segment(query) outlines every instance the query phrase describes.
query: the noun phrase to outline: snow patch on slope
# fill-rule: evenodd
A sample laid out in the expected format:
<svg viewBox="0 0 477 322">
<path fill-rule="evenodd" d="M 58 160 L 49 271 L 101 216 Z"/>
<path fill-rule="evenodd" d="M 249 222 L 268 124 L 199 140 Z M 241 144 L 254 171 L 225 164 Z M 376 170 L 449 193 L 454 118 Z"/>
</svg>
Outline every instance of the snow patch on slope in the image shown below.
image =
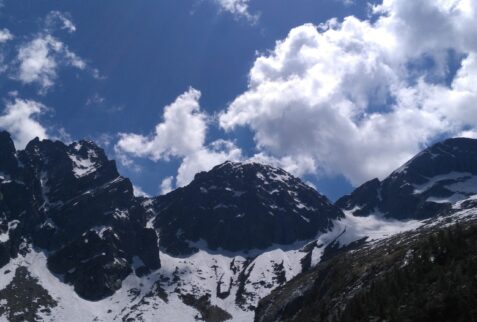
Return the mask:
<svg viewBox="0 0 477 322">
<path fill-rule="evenodd" d="M 88 151 L 88 156 L 87 158 L 83 158 L 79 156 L 74 154 L 68 153 L 68 157 L 69 157 L 73 164 L 73 172 L 75 176 L 75 177 L 80 178 L 88 175 L 96 171 L 97 167 L 96 163 L 92 160 L 93 158 L 97 156 L 95 152 L 91 150 Z"/>
<path fill-rule="evenodd" d="M 333 230 L 334 234 L 338 231 L 344 232 L 338 239 L 341 245 L 346 245 L 368 236 L 368 241 L 375 241 L 403 232 L 416 229 L 424 224 L 422 221 L 414 220 L 403 221 L 388 219 L 379 214 L 370 215 L 365 217 L 357 216 L 352 215 L 352 211 L 344 211 L 346 217 L 336 222 Z"/>
<path fill-rule="evenodd" d="M 246 252 L 229 252 L 222 250 L 213 251 L 205 248 L 205 242 L 197 243 L 198 252 L 188 257 L 176 257 L 160 252 L 162 267 L 143 278 L 132 274 L 123 281 L 122 286 L 114 295 L 101 301 L 91 302 L 80 298 L 74 291 L 73 287 L 64 283 L 47 269 L 45 253 L 33 250 L 24 257 L 19 256 L 0 270 L 0 288 L 4 288 L 12 279 L 16 266 L 26 266 L 30 272 L 58 303 L 49 317 L 45 317 L 45 321 L 121 321 L 130 318 L 140 321 L 176 321 L 193 322 L 201 315 L 196 309 L 185 304 L 181 297 L 185 295 L 192 295 L 197 298 L 210 294 L 210 305 L 216 305 L 233 316 L 232 321 L 253 321 L 254 315 L 253 307 L 264 297 L 283 282 L 283 278 L 288 281 L 302 271 L 302 260 L 308 253 L 303 250 L 312 244 L 312 265 L 318 264 L 326 246 L 336 240 L 345 245 L 367 236 L 369 240 L 379 240 L 397 233 L 418 228 L 424 222 L 388 220 L 378 215 L 366 217 L 357 217 L 348 212 L 344 218 L 336 221 L 333 229 L 326 233 L 319 235 L 315 241 L 299 242 L 292 245 L 275 245 L 266 250 L 254 250 Z M 134 258 L 134 267 L 140 267 L 142 263 L 138 258 Z M 240 292 L 245 295 L 242 302 L 238 304 L 237 299 Z M 106 232 L 106 227 L 95 227 L 100 234 Z M 11 273 L 3 275 L 9 269 Z"/>
<path fill-rule="evenodd" d="M 450 172 L 450 173 L 433 177 L 429 179 L 429 181 L 421 185 L 414 185 L 414 194 L 421 194 L 431 189 L 437 185 L 441 185 L 445 189 L 452 193 L 450 196 L 430 196 L 425 200 L 429 202 L 440 203 L 455 203 L 459 201 L 467 199 L 469 196 L 477 193 L 477 176 L 472 175 L 471 173 L 459 172 Z"/>
<path fill-rule="evenodd" d="M 253 321 L 254 313 L 253 308 L 261 298 L 269 294 L 280 283 L 274 268 L 283 266 L 283 275 L 287 281 L 301 272 L 300 260 L 307 254 L 300 250 L 305 242 L 292 245 L 272 247 L 266 251 L 260 250 L 238 253 L 203 249 L 186 258 L 172 256 L 161 252 L 161 268 L 144 277 L 138 277 L 132 274 L 123 281 L 121 289 L 109 298 L 95 302 L 86 301 L 78 296 L 71 285 L 63 283 L 61 279 L 50 272 L 47 267 L 47 258 L 43 252 L 32 250 L 25 257 L 19 256 L 0 270 L 1 277 L 0 288 L 4 288 L 12 279 L 16 266 L 26 266 L 33 277 L 38 278 L 40 284 L 58 303 L 49 317 L 45 317 L 45 321 L 69 321 L 73 322 L 92 321 L 121 321 L 130 317 L 138 321 L 172 321 L 195 322 L 200 313 L 192 307 L 185 304 L 180 296 L 191 295 L 197 298 L 206 294 L 210 294 L 210 304 L 218 306 L 232 315 L 232 321 Z M 242 307 L 237 305 L 237 293 L 241 288 L 246 296 Z M 162 298 L 158 295 L 150 296 L 158 286 L 165 292 L 167 298 Z M 142 266 L 139 258 L 134 258 L 134 266 Z M 4 276 L 3 272 L 8 270 L 12 272 Z M 97 227 L 100 232 L 106 227 Z"/>
</svg>

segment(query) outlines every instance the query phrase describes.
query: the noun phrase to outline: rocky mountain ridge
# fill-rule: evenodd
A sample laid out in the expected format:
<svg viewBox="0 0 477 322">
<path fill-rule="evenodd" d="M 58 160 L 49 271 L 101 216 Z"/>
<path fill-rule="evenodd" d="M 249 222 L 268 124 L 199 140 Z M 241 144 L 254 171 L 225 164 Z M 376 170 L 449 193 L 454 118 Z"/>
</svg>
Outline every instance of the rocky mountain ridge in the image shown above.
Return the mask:
<svg viewBox="0 0 477 322">
<path fill-rule="evenodd" d="M 343 213 L 323 196 L 296 178 L 282 170 L 255 163 L 244 164 L 227 162 L 207 172 L 199 173 L 191 184 L 163 196 L 152 198 L 138 198 L 134 196 L 131 182 L 118 174 L 114 161 L 108 160 L 103 150 L 90 141 L 81 141 L 66 145 L 61 142 L 35 139 L 22 151 L 16 151 L 8 132 L 0 133 L 0 171 L 1 249 L 5 287 L 9 290 L 5 314 L 13 315 L 11 305 L 19 289 L 19 284 L 26 283 L 52 298 L 45 302 L 47 307 L 36 307 L 36 314 L 22 315 L 19 310 L 19 319 L 29 316 L 44 320 L 63 319 L 82 307 L 80 316 L 93 320 L 148 320 L 147 315 L 155 319 L 162 313 L 184 311 L 184 321 L 208 315 L 251 320 L 258 300 L 302 270 L 302 257 L 311 256 L 310 247 L 303 249 L 307 242 L 321 235 L 326 239 L 333 238 L 333 221 L 344 217 Z"/>
</svg>

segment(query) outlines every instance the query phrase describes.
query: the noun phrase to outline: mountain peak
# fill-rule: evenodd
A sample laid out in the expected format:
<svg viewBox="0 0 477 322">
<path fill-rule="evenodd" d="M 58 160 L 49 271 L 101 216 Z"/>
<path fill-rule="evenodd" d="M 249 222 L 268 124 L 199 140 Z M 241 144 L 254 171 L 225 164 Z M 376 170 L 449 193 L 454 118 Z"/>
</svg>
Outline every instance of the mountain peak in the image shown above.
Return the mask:
<svg viewBox="0 0 477 322">
<path fill-rule="evenodd" d="M 274 184 L 280 185 L 291 186 L 298 185 L 304 189 L 315 190 L 306 184 L 300 179 L 294 176 L 282 169 L 265 164 L 256 162 L 239 162 L 227 161 L 216 166 L 208 172 L 202 172 L 197 174 L 194 181 L 198 182 L 210 180 L 220 180 L 221 178 L 225 178 L 229 185 L 248 185 L 252 190 L 254 185 L 258 187 L 270 186 Z"/>
<path fill-rule="evenodd" d="M 315 237 L 319 233 L 331 228 L 333 220 L 343 216 L 340 210 L 334 207 L 326 198 L 294 176 L 281 169 L 258 163 L 241 163 L 229 161 L 215 167 L 211 171 L 198 173 L 194 180 L 187 186 L 155 199 L 157 216 L 156 225 L 161 231 L 161 246 L 171 253 L 186 253 L 191 251 L 189 244 L 203 240 L 213 249 L 220 248 L 235 251 L 269 247 L 275 244 L 289 244 L 296 241 Z"/>
<path fill-rule="evenodd" d="M 471 194 L 477 193 L 476 185 L 477 181 L 477 140 L 466 138 L 452 138 L 435 144 L 419 153 L 395 171 L 382 181 L 372 180 L 358 187 L 351 195 L 345 196 L 338 200 L 336 205 L 345 210 L 350 211 L 356 215 L 366 215 L 374 213 L 381 213 L 387 216 L 400 219 L 409 218 L 424 218 L 435 214 L 440 209 L 445 209 L 452 203 L 466 198 Z"/>
<path fill-rule="evenodd" d="M 468 138 L 452 138 L 432 145 L 419 153 L 390 175 L 392 177 L 398 177 L 402 175 L 409 175 L 414 176 L 414 179 L 420 181 L 419 177 L 430 177 L 435 175 L 448 173 L 453 171 L 477 173 L 477 166 L 474 162 L 477 158 L 477 140 Z"/>
</svg>

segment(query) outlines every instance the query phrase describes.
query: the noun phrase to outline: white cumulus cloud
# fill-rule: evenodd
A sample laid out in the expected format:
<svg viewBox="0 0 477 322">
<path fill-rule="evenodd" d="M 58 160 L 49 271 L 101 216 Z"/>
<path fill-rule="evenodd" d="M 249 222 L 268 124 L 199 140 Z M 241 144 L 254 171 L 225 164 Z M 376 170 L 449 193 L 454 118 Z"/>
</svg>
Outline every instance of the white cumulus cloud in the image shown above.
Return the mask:
<svg viewBox="0 0 477 322">
<path fill-rule="evenodd" d="M 55 32 L 59 30 L 65 30 L 69 33 L 76 32 L 76 27 L 69 17 L 69 14 L 56 11 L 51 11 L 44 20 L 43 27 L 39 33 L 20 45 L 16 59 L 10 68 L 13 78 L 25 84 L 38 84 L 40 93 L 45 93 L 54 85 L 58 78 L 59 69 L 66 67 L 72 67 L 81 70 L 85 70 L 87 66 L 86 62 L 74 52 L 61 40 L 54 36 Z M 90 70 L 94 77 L 95 70 Z"/>
<path fill-rule="evenodd" d="M 220 117 L 220 126 L 229 131 L 239 126 L 247 126 L 253 131 L 260 158 L 283 164 L 298 174 L 327 172 L 342 174 L 356 185 L 377 175 L 383 177 L 433 140 L 443 135 L 450 136 L 470 132 L 477 127 L 477 89 L 474 84 L 477 76 L 477 35 L 472 31 L 477 24 L 477 2 L 469 0 L 436 1 L 426 0 L 384 0 L 382 4 L 373 7 L 373 21 L 349 17 L 340 22 L 335 19 L 318 26 L 306 24 L 293 29 L 285 39 L 278 41 L 272 52 L 258 56 L 249 74 L 249 89 L 235 99 Z M 462 56 L 461 66 L 455 75 L 451 74 L 449 60 Z"/>
<path fill-rule="evenodd" d="M 39 85 L 42 91 L 45 91 L 52 87 L 57 78 L 58 68 L 62 66 L 72 66 L 79 69 L 83 69 L 87 66 L 85 62 L 73 52 L 69 50 L 65 44 L 51 35 L 40 35 L 34 39 L 22 45 L 19 50 L 17 60 L 19 64 L 16 78 L 23 83 L 28 84 L 35 83 Z"/>
<path fill-rule="evenodd" d="M 178 97 L 175 102 L 165 107 L 164 112 L 164 121 L 156 125 L 155 132 L 152 136 L 145 136 L 137 134 L 120 134 L 120 139 L 117 145 L 118 148 L 135 156 L 149 157 L 154 160 L 168 159 L 171 156 L 178 156 L 183 157 L 201 148 L 204 142 L 207 127 L 205 114 L 201 113 L 199 104 L 200 92 L 194 89 L 190 90 Z"/>
<path fill-rule="evenodd" d="M 0 128 L 6 130 L 11 134 L 17 149 L 23 149 L 29 141 L 36 137 L 43 139 L 49 138 L 48 137 L 46 129 L 41 125 L 37 119 L 38 116 L 44 112 L 46 108 L 43 104 L 30 100 L 25 100 L 16 98 L 13 102 L 8 102 L 3 112 L 0 116 Z"/>
<path fill-rule="evenodd" d="M 220 140 L 206 145 L 206 136 L 208 116 L 200 110 L 199 100 L 202 93 L 192 88 L 178 97 L 174 102 L 164 108 L 163 121 L 156 125 L 154 133 L 148 136 L 132 133 L 121 133 L 115 149 L 121 160 L 127 160 L 127 165 L 132 166 L 130 157 L 145 157 L 155 161 L 163 160 L 167 161 L 171 158 L 178 158 L 182 160 L 175 180 L 177 186 L 183 186 L 191 181 L 196 172 L 210 169 L 215 165 L 230 159 L 240 158 L 241 152 L 232 142 Z M 162 190 L 170 190 L 172 186 L 172 179 L 167 179 Z"/>
</svg>

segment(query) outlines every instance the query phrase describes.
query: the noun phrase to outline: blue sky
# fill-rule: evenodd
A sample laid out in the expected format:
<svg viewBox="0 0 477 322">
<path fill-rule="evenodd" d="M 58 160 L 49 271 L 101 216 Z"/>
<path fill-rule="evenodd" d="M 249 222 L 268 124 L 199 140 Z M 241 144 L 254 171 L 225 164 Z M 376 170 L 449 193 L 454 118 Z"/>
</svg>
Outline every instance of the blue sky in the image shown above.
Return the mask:
<svg viewBox="0 0 477 322">
<path fill-rule="evenodd" d="M 308 181 L 329 197 L 335 199 L 373 176 L 384 176 L 423 147 L 440 138 L 458 135 L 474 136 L 475 120 L 462 116 L 473 112 L 468 102 L 475 93 L 468 85 L 474 76 L 476 40 L 469 36 L 475 17 L 475 5 L 468 1 L 454 1 L 454 7 L 431 1 L 389 1 L 379 2 L 327 0 L 205 0 L 75 1 L 5 0 L 0 10 L 0 51 L 2 62 L 0 88 L 4 111 L 0 126 L 15 133 L 19 144 L 31 136 L 66 140 L 88 138 L 98 141 L 117 162 L 121 173 L 131 178 L 135 185 L 151 195 L 165 190 L 188 183 L 196 171 L 205 170 L 226 159 L 247 160 L 252 159 L 281 166 Z M 436 103 L 456 105 L 451 112 Z M 436 21 L 435 31 L 418 22 L 430 23 Z M 167 118 L 165 106 L 171 107 Z M 162 123 L 159 133 L 154 129 Z"/>
</svg>

